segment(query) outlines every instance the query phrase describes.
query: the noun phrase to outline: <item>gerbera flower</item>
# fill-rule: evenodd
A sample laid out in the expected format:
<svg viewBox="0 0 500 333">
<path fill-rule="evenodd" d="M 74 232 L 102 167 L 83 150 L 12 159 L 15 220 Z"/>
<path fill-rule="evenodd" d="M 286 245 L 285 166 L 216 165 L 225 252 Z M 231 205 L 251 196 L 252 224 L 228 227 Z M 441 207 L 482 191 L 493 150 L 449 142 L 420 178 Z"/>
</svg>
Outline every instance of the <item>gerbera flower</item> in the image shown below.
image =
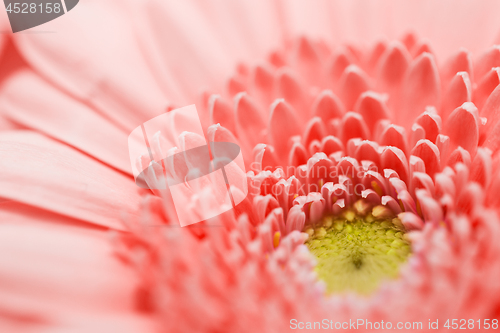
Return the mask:
<svg viewBox="0 0 500 333">
<path fill-rule="evenodd" d="M 241 41 L 229 27 L 246 27 L 207 16 L 195 16 L 201 21 L 194 35 L 159 3 L 140 7 L 148 13 L 126 20 L 132 8 L 92 3 L 78 6 L 82 14 L 64 17 L 75 22 L 53 21 L 59 37 L 20 35 L 8 39 L 3 55 L 1 125 L 14 131 L 2 132 L 2 219 L 7 221 L 1 234 L 3 251 L 14 255 L 2 259 L 1 271 L 2 311 L 7 329 L 113 331 L 221 332 L 276 331 L 299 328 L 332 329 L 354 321 L 360 330 L 404 328 L 426 329 L 437 320 L 441 330 L 448 319 L 465 319 L 468 325 L 498 325 L 499 301 L 500 246 L 495 240 L 500 234 L 498 191 L 500 187 L 499 164 L 499 47 L 492 46 L 477 56 L 462 48 L 453 53 L 438 51 L 449 59 L 438 61 L 430 43 L 413 34 L 371 45 L 301 37 L 292 21 L 302 6 L 248 7 L 252 18 L 277 13 L 283 30 L 253 28 L 248 36 L 281 36 L 281 42 Z M 137 189 L 129 170 L 126 144 L 129 131 L 164 110 L 198 99 L 201 119 L 207 127 L 206 140 L 237 143 L 242 149 L 248 173 L 233 170 L 232 177 L 248 184 L 249 194 L 236 209 L 191 227 L 180 228 L 167 191 Z M 178 165 L 162 165 L 139 158 L 139 166 L 147 172 L 150 186 L 165 173 L 179 175 Z M 106 15 L 96 18 L 118 28 L 105 30 L 99 22 L 78 32 L 80 44 L 67 48 L 79 23 L 83 24 L 93 10 Z M 186 201 L 185 209 L 194 214 L 215 201 L 204 189 Z M 189 50 L 195 42 L 206 42 L 203 55 L 187 52 L 147 53 L 154 47 L 177 46 Z M 186 132 L 171 137 L 183 150 L 197 145 L 206 138 Z M 215 75 L 228 72 L 237 57 L 250 60 L 239 64 L 224 89 Z M 224 55 L 212 30 L 223 34 L 231 42 L 220 46 L 236 49 L 234 58 Z M 161 131 L 150 145 L 154 155 L 164 156 Z M 168 37 L 158 35 L 165 23 L 169 29 Z M 132 33 L 142 33 L 137 48 Z M 25 97 L 26 91 L 36 91 L 31 100 Z M 168 56 L 167 66 L 157 54 Z M 321 13 L 320 7 L 303 7 Z M 322 20 L 311 13 L 311 22 Z M 469 45 L 480 46 L 479 38 Z"/>
</svg>

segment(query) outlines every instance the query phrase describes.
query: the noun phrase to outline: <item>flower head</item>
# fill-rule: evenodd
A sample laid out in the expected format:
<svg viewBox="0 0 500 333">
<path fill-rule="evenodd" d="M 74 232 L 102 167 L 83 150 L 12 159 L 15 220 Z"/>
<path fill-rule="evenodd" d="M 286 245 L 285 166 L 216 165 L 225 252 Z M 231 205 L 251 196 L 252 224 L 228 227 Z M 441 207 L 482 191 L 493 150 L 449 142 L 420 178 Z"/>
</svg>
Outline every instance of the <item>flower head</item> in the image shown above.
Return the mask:
<svg viewBox="0 0 500 333">
<path fill-rule="evenodd" d="M 498 290 L 493 278 L 500 266 L 496 254 L 500 249 L 491 239 L 500 232 L 497 206 L 491 193 L 499 186 L 490 173 L 498 158 L 494 135 L 497 119 L 488 115 L 495 113 L 498 88 L 485 83 L 498 69 L 473 73 L 478 81 L 471 81 L 473 69 L 468 51 L 460 50 L 441 68 L 437 66 L 433 55 L 417 45 L 412 34 L 401 41 L 377 44 L 370 52 L 353 46 L 332 46 L 305 38 L 297 39 L 289 48 L 271 53 L 268 60 L 254 67 L 240 66 L 236 75 L 229 80 L 227 94 L 207 97 L 207 111 L 213 124 L 206 133 L 210 141 L 232 141 L 241 146 L 251 171 L 246 174 L 250 194 L 235 210 L 216 219 L 223 227 L 213 230 L 194 228 L 172 231 L 168 228 L 144 240 L 143 229 L 124 238 L 142 239 L 142 245 L 134 245 L 147 253 L 137 262 L 145 280 L 141 301 L 166 324 L 193 330 L 243 330 L 247 327 L 273 331 L 287 327 L 292 318 L 307 322 L 327 318 L 342 320 L 354 317 L 375 321 L 425 320 L 431 318 L 496 316 L 497 302 L 493 296 Z M 176 217 L 166 212 L 157 214 L 157 221 L 170 224 Z M 442 299 L 453 300 L 453 306 L 443 308 Z M 122 248 L 123 254 L 135 247 Z M 269 313 L 263 321 L 261 311 Z M 194 318 L 185 318 L 188 311 Z M 202 196 L 198 200 L 212 200 Z"/>
</svg>

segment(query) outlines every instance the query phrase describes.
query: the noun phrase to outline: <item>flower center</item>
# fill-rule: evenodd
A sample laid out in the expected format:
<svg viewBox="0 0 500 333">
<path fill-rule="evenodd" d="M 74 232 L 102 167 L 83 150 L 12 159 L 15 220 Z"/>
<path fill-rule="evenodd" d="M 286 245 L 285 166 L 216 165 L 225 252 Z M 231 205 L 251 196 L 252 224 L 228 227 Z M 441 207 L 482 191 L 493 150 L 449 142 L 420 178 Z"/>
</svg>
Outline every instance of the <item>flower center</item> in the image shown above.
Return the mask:
<svg viewBox="0 0 500 333">
<path fill-rule="evenodd" d="M 350 210 L 342 216 L 326 216 L 318 225 L 306 227 L 305 232 L 309 234 L 306 244 L 311 252 L 317 257 L 316 273 L 326 284 L 328 293 L 336 293 L 348 291 L 352 291 L 362 294 L 368 294 L 374 291 L 383 280 L 397 277 L 400 265 L 406 261 L 411 252 L 409 241 L 405 237 L 404 227 L 399 219 L 389 217 L 377 218 L 371 213 L 365 216 L 360 216 Z"/>
</svg>

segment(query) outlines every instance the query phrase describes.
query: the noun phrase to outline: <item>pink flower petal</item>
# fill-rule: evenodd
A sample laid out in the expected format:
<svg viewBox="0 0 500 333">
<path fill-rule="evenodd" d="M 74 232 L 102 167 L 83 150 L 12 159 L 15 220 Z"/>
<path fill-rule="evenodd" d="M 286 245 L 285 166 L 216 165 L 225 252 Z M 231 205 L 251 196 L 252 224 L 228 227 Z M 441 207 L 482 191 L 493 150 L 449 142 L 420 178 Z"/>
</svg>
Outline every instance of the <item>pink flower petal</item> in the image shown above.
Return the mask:
<svg viewBox="0 0 500 333">
<path fill-rule="evenodd" d="M 456 201 L 456 206 L 463 212 L 469 215 L 475 214 L 478 209 L 483 209 L 483 205 L 485 194 L 483 190 L 479 184 L 475 183 L 469 183 L 461 192 L 459 197 Z"/>
<path fill-rule="evenodd" d="M 36 216 L 21 214 L 21 210 L 5 215 L 5 211 L 1 211 L 3 221 L 9 220 L 16 223 L 3 223 L 0 227 L 0 251 L 11 254 L 0 258 L 0 274 L 3 282 L 0 286 L 3 318 L 1 326 L 13 328 L 17 331 L 41 330 L 50 331 L 98 331 L 102 329 L 124 332 L 148 331 L 154 328 L 153 321 L 137 311 L 139 300 L 137 287 L 140 281 L 137 275 L 116 258 L 109 243 L 109 234 L 105 231 L 73 224 L 69 217 L 59 222 L 56 214 L 34 209 L 32 213 Z M 121 323 L 119 318 L 126 319 Z"/>
<path fill-rule="evenodd" d="M 259 144 L 254 147 L 253 153 L 253 163 L 251 164 L 252 170 L 258 172 L 265 169 L 271 168 L 271 170 L 274 170 L 278 164 L 279 159 L 272 145 Z"/>
<path fill-rule="evenodd" d="M 274 209 L 279 207 L 278 201 L 271 195 L 269 194 L 264 196 L 258 196 L 254 197 L 253 206 L 253 210 L 256 217 L 259 223 L 263 223 L 266 218 Z"/>
<path fill-rule="evenodd" d="M 304 226 L 306 218 L 305 214 L 300 207 L 296 206 L 291 208 L 286 221 L 286 231 L 289 233 L 295 230 L 300 231 L 304 228 Z"/>
<path fill-rule="evenodd" d="M 313 140 L 320 141 L 326 136 L 326 131 L 322 119 L 318 117 L 313 117 L 308 123 L 304 132 L 303 138 L 303 142 L 305 146 L 309 146 Z"/>
<path fill-rule="evenodd" d="M 341 138 L 344 143 L 347 143 L 348 140 L 352 138 L 369 139 L 369 131 L 363 118 L 360 114 L 353 112 L 347 112 L 344 116 L 342 120 L 342 131 Z"/>
<path fill-rule="evenodd" d="M 487 99 L 493 91 L 500 83 L 500 67 L 495 67 L 490 70 L 487 74 L 483 76 L 482 80 L 478 82 L 473 94 L 473 101 L 476 106 L 478 110 L 482 110 L 485 103 Z"/>
<path fill-rule="evenodd" d="M 130 163 L 126 155 L 118 153 L 127 150 L 127 133 L 108 120 L 99 113 L 54 87 L 33 72 L 23 70 L 12 76 L 3 85 L 3 96 L 0 102 L 2 113 L 11 119 L 27 128 L 33 129 L 46 134 L 80 150 L 109 165 L 127 174 L 131 174 Z M 23 92 L 27 89 L 38 93 L 27 99 Z"/>
<path fill-rule="evenodd" d="M 49 210 L 64 215 L 83 220 L 89 223 L 116 229 L 123 229 L 121 216 L 126 213 L 135 215 L 137 211 L 140 200 L 139 190 L 132 178 L 128 177 L 105 166 L 88 156 L 57 142 L 38 134 L 27 132 L 3 132 L 2 137 L 2 157 L 0 161 L 2 165 L 0 196 L 6 198 Z M 30 183 L 33 190 L 25 190 Z"/>
<path fill-rule="evenodd" d="M 396 200 L 390 196 L 382 196 L 381 200 L 381 204 L 388 207 L 394 214 L 397 214 L 401 213 L 401 208 Z"/>
<path fill-rule="evenodd" d="M 408 148 L 407 147 L 407 143 L 405 130 L 403 127 L 391 124 L 386 126 L 381 135 L 380 140 L 380 145 L 392 146 L 396 147 L 400 149 L 404 152 L 406 152 Z"/>
<path fill-rule="evenodd" d="M 309 191 L 313 191 L 320 192 L 322 185 L 328 182 L 335 181 L 339 179 L 335 177 L 332 177 L 332 173 L 334 170 L 333 162 L 323 153 L 317 153 L 308 160 L 307 165 L 308 170 L 307 177 L 307 183 L 309 187 Z"/>
<path fill-rule="evenodd" d="M 307 152 L 304 147 L 301 143 L 294 143 L 290 151 L 288 158 L 288 165 L 293 166 L 297 166 L 302 165 L 307 163 L 307 161 L 308 157 Z"/>
<path fill-rule="evenodd" d="M 269 139 L 277 151 L 278 154 L 282 156 L 288 152 L 288 146 L 291 145 L 289 138 L 300 133 L 299 120 L 297 119 L 296 112 L 282 99 L 277 99 L 271 106 L 271 113 L 269 123 Z"/>
<path fill-rule="evenodd" d="M 453 150 L 458 146 L 460 146 L 467 150 L 474 157 L 478 144 L 479 137 L 478 120 L 478 112 L 476 107 L 471 103 L 465 103 L 461 106 L 454 110 L 445 123 L 444 133 L 450 137 L 450 149 Z"/>
<path fill-rule="evenodd" d="M 412 151 L 412 155 L 419 157 L 424 161 L 426 167 L 426 171 L 432 178 L 435 173 L 441 170 L 440 158 L 440 154 L 439 150 L 435 144 L 428 140 L 420 140 L 417 144 Z"/>
<path fill-rule="evenodd" d="M 383 168 L 387 168 L 395 170 L 403 181 L 407 181 L 409 176 L 408 172 L 408 168 L 407 159 L 404 153 L 401 149 L 395 147 L 387 146 L 381 156 L 381 161 Z"/>
<path fill-rule="evenodd" d="M 439 222 L 443 221 L 443 212 L 441 206 L 430 196 L 426 190 L 417 190 L 416 193 L 422 212 L 425 222 L 431 222 L 435 224 L 439 223 Z"/>
<path fill-rule="evenodd" d="M 380 165 L 380 156 L 378 146 L 375 142 L 366 140 L 364 140 L 357 145 L 356 151 L 354 155 L 358 160 L 368 160 L 373 162 L 377 165 Z"/>
<path fill-rule="evenodd" d="M 470 176 L 471 180 L 475 181 L 482 185 L 484 189 L 487 188 L 492 178 L 492 171 L 493 173 L 491 152 L 487 149 L 479 147 L 476 155 L 472 163 L 471 167 Z"/>
<path fill-rule="evenodd" d="M 321 147 L 321 151 L 328 155 L 328 156 L 333 153 L 336 152 L 340 151 L 344 151 L 344 146 L 341 141 L 337 138 L 333 136 L 329 135 L 331 136 L 327 136 L 322 140 Z"/>
<path fill-rule="evenodd" d="M 443 69 L 441 70 L 442 82 L 445 87 L 449 85 L 451 81 L 456 75 L 456 73 L 461 72 L 467 72 L 469 77 L 472 79 L 472 67 L 471 54 L 466 49 L 462 48 L 451 56 L 443 66 Z"/>
<path fill-rule="evenodd" d="M 414 191 L 419 188 L 426 189 L 434 198 L 435 192 L 434 183 L 432 178 L 427 173 L 421 172 L 414 172 L 413 175 L 412 186 L 412 190 Z"/>
<path fill-rule="evenodd" d="M 87 27 L 87 10 L 76 10 L 71 12 L 73 19 L 69 22 L 54 20 L 48 23 L 51 31 L 64 31 L 68 33 L 53 39 L 38 39 L 29 34 L 18 35 L 13 39 L 17 47 L 23 54 L 23 58 L 54 85 L 80 100 L 86 101 L 96 109 L 106 113 L 107 117 L 127 130 L 131 130 L 146 120 L 155 117 L 159 110 L 164 110 L 170 102 L 165 98 L 167 90 L 169 97 L 179 97 L 179 93 L 168 80 L 171 76 L 166 74 L 163 80 L 162 91 L 155 75 L 150 69 L 148 63 L 144 60 L 141 48 L 129 38 L 120 38 L 124 32 L 131 37 L 134 33 L 128 19 L 123 15 L 113 15 L 108 19 L 103 16 L 96 17 L 92 25 Z M 105 15 L 113 11 L 112 7 L 100 6 L 99 10 Z M 109 24 L 113 25 L 116 29 L 105 29 Z M 80 43 L 75 43 L 74 36 L 78 36 Z M 110 40 L 114 41 L 111 45 Z"/>
<path fill-rule="evenodd" d="M 230 131 L 236 134 L 235 127 L 235 118 L 234 113 L 230 104 L 225 101 L 218 95 L 212 95 L 209 100 L 209 105 L 208 107 L 210 115 L 210 123 L 215 124 L 219 123 Z"/>
<path fill-rule="evenodd" d="M 425 139 L 426 139 L 432 142 L 436 142 L 437 135 L 440 134 L 442 126 L 441 118 L 436 112 L 434 108 L 430 108 L 418 117 L 416 121 L 425 131 Z"/>
<path fill-rule="evenodd" d="M 227 92 L 229 96 L 229 97 L 233 97 L 239 93 L 245 92 L 247 91 L 247 87 L 243 81 L 243 80 L 236 76 L 230 78 L 227 82 L 226 87 L 227 85 Z"/>
<path fill-rule="evenodd" d="M 353 110 L 355 104 L 358 98 L 361 94 L 369 89 L 368 77 L 360 68 L 354 65 L 349 65 L 345 70 L 342 75 L 340 79 L 340 89 L 344 104 L 347 110 Z"/>
<path fill-rule="evenodd" d="M 304 106 L 305 98 L 303 88 L 301 82 L 297 76 L 288 68 L 284 68 L 279 70 L 277 74 L 276 79 L 277 94 L 278 98 L 283 98 L 295 108 L 300 108 Z"/>
<path fill-rule="evenodd" d="M 256 94 L 260 97 L 262 105 L 269 105 L 272 101 L 272 96 L 274 89 L 274 75 L 273 70 L 269 64 L 264 63 L 256 66 L 253 73 L 253 79 L 256 89 L 257 89 Z"/>
<path fill-rule="evenodd" d="M 410 141 L 410 146 L 414 148 L 418 141 L 425 139 L 425 134 L 426 136 L 425 130 L 422 126 L 417 123 L 414 123 L 411 128 Z"/>
<path fill-rule="evenodd" d="M 446 163 L 450 166 L 454 166 L 457 163 L 462 163 L 469 167 L 471 163 L 471 158 L 470 153 L 466 150 L 459 146 L 451 153 Z"/>
<path fill-rule="evenodd" d="M 477 79 L 480 80 L 494 67 L 500 67 L 500 46 L 497 45 L 493 46 L 487 51 L 479 57 L 475 63 L 474 69 Z"/>
<path fill-rule="evenodd" d="M 341 47 L 334 53 L 329 61 L 328 70 L 329 75 L 331 80 L 336 83 L 341 76 L 345 69 L 350 65 L 354 63 L 353 56 L 349 50 L 344 47 Z"/>
<path fill-rule="evenodd" d="M 412 174 L 416 172 L 420 172 L 425 173 L 425 164 L 423 160 L 419 157 L 412 155 L 411 155 L 409 160 L 410 172 Z"/>
<path fill-rule="evenodd" d="M 313 105 L 313 114 L 318 117 L 319 117 L 325 122 L 331 119 L 336 118 L 341 118 L 345 113 L 345 109 L 341 101 L 329 90 L 326 90 L 318 95 Z"/>
<path fill-rule="evenodd" d="M 424 227 L 424 223 L 420 217 L 410 212 L 399 213 L 398 217 L 401 221 L 405 227 L 406 230 L 409 231 L 416 230 L 420 230 Z"/>
<path fill-rule="evenodd" d="M 418 115 L 428 106 L 440 106 L 440 83 L 439 74 L 433 56 L 428 53 L 424 53 L 412 62 L 405 80 L 404 92 L 405 108 L 400 112 L 396 113 L 396 118 L 398 122 L 406 126 L 412 123 L 416 117 L 413 115 Z"/>
<path fill-rule="evenodd" d="M 374 129 L 377 122 L 382 119 L 388 119 L 390 112 L 388 108 L 385 104 L 383 96 L 374 92 L 369 91 L 361 94 L 354 108 L 354 111 L 362 115 L 369 129 L 373 132 Z"/>
<path fill-rule="evenodd" d="M 447 119 L 452 111 L 456 108 L 467 102 L 470 102 L 472 98 L 472 84 L 470 80 L 469 76 L 467 72 L 458 72 L 454 77 L 451 82 L 446 93 L 443 103 L 441 115 L 443 119 Z"/>
<path fill-rule="evenodd" d="M 379 66 L 379 73 L 380 77 L 386 85 L 391 86 L 395 86 L 399 84 L 405 75 L 411 61 L 411 57 L 409 53 L 404 45 L 398 42 L 392 42 L 388 47 L 384 54 L 381 58 Z"/>
<path fill-rule="evenodd" d="M 497 151 L 500 146 L 500 102 L 500 86 L 497 86 L 495 89 L 487 99 L 483 108 L 479 116 L 487 118 L 487 122 L 486 124 L 481 132 L 481 136 L 479 142 L 481 145 L 484 141 L 484 146 L 488 147 L 493 151 Z"/>
<path fill-rule="evenodd" d="M 259 143 L 264 142 L 265 132 L 265 124 L 258 107 L 254 101 L 245 93 L 240 93 L 235 97 L 234 101 L 236 116 L 236 127 L 238 133 L 242 133 L 242 137 L 253 146 L 252 147 Z"/>
<path fill-rule="evenodd" d="M 418 41 L 416 45 L 411 49 L 412 57 L 416 58 L 421 55 L 421 54 L 426 53 L 433 55 L 436 53 L 433 51 L 429 40 L 425 39 L 422 40 Z"/>
</svg>

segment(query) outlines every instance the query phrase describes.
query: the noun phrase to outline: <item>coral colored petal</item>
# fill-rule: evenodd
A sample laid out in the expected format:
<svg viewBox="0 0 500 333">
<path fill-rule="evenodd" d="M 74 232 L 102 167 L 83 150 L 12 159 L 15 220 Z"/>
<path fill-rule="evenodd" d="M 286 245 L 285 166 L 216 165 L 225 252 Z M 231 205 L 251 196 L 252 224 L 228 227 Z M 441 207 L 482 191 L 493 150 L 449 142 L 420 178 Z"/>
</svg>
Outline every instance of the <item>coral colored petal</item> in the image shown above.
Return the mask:
<svg viewBox="0 0 500 333">
<path fill-rule="evenodd" d="M 383 168 L 387 168 L 395 170 L 403 181 L 407 181 L 409 176 L 408 171 L 408 164 L 407 159 L 404 153 L 401 149 L 394 147 L 388 146 L 383 152 L 381 156 L 381 161 Z"/>
<path fill-rule="evenodd" d="M 354 155 L 358 160 L 368 160 L 373 162 L 377 165 L 380 165 L 380 161 L 379 146 L 374 142 L 366 140 L 364 140 L 357 145 L 356 151 Z"/>
<path fill-rule="evenodd" d="M 409 69 L 404 85 L 404 90 L 403 94 L 405 103 L 403 110 L 395 115 L 399 123 L 407 126 L 413 122 L 417 115 L 423 112 L 427 106 L 440 106 L 440 83 L 439 74 L 433 56 L 428 53 L 424 53 L 414 60 Z"/>
<path fill-rule="evenodd" d="M 447 165 L 452 166 L 453 166 L 457 163 L 462 163 L 466 165 L 467 167 L 470 166 L 471 162 L 471 157 L 470 153 L 466 150 L 459 146 L 451 153 L 447 161 Z"/>
<path fill-rule="evenodd" d="M 50 21 L 46 27 L 51 31 L 65 31 L 65 34 L 53 39 L 37 38 L 32 34 L 18 34 L 13 40 L 29 64 L 57 87 L 81 100 L 85 101 L 108 116 L 111 120 L 127 130 L 131 130 L 146 120 L 154 117 L 169 104 L 153 73 L 144 59 L 141 48 L 129 38 L 122 38 L 123 34 L 131 36 L 135 33 L 126 15 L 115 15 L 111 6 L 100 6 L 94 10 L 98 10 L 104 15 L 95 18 L 92 25 L 88 26 L 87 10 L 76 10 L 71 12 L 72 22 L 57 20 Z M 180 97 L 177 90 L 167 81 L 168 75 L 164 79 L 161 87 L 169 91 L 168 96 Z M 78 36 L 79 43 L 75 43 L 75 36 Z M 106 29 L 112 24 L 115 29 Z"/>
<path fill-rule="evenodd" d="M 337 138 L 333 136 L 329 135 L 331 136 L 327 136 L 322 140 L 321 147 L 321 151 L 328 155 L 328 156 L 333 153 L 336 152 L 340 151 L 344 151 L 344 146 L 342 142 Z"/>
<path fill-rule="evenodd" d="M 286 231 L 289 233 L 295 230 L 300 231 L 302 231 L 303 228 L 305 223 L 306 217 L 305 213 L 297 206 L 295 206 L 291 208 L 286 221 Z"/>
<path fill-rule="evenodd" d="M 417 144 L 413 149 L 411 154 L 421 158 L 424 162 L 426 167 L 426 171 L 432 178 L 435 173 L 441 170 L 440 158 L 440 154 L 439 150 L 436 145 L 428 140 L 420 140 Z"/>
<path fill-rule="evenodd" d="M 299 119 L 296 116 L 295 110 L 282 99 L 277 99 L 271 106 L 271 113 L 268 127 L 269 131 L 268 133 L 270 141 L 276 149 L 278 154 L 282 156 L 286 154 L 287 152 L 288 145 L 291 144 L 290 139 L 291 137 L 300 133 Z"/>
<path fill-rule="evenodd" d="M 480 82 L 478 82 L 473 94 L 473 101 L 476 106 L 481 111 L 487 99 L 493 91 L 500 83 L 500 67 L 495 67 L 490 70 L 482 79 Z"/>
<path fill-rule="evenodd" d="M 454 76 L 446 93 L 443 103 L 441 115 L 443 119 L 447 119 L 451 112 L 456 108 L 462 105 L 463 103 L 470 102 L 472 98 L 472 85 L 467 72 L 459 72 Z"/>
<path fill-rule="evenodd" d="M 472 162 L 471 168 L 470 175 L 471 180 L 475 181 L 482 185 L 484 189 L 487 188 L 492 178 L 492 170 L 493 172 L 492 163 L 492 159 L 491 152 L 487 149 L 480 147 L 477 152 L 476 156 Z"/>
<path fill-rule="evenodd" d="M 306 164 L 308 156 L 306 151 L 303 145 L 299 143 L 294 143 L 294 144 L 291 149 L 288 158 L 288 165 L 295 166 Z"/>
<path fill-rule="evenodd" d="M 399 84 L 405 75 L 411 61 L 411 57 L 405 46 L 398 42 L 392 42 L 389 46 L 381 58 L 378 71 L 380 78 L 384 81 L 386 85 L 395 86 Z"/>
<path fill-rule="evenodd" d="M 242 137 L 253 146 L 258 143 L 264 142 L 265 132 L 265 124 L 258 107 L 252 99 L 245 93 L 236 95 L 234 101 L 235 105 L 237 132 L 242 133 Z"/>
<path fill-rule="evenodd" d="M 231 77 L 227 82 L 227 90 L 229 97 L 233 97 L 239 93 L 246 92 L 247 88 L 243 81 L 240 78 L 236 77 Z"/>
<path fill-rule="evenodd" d="M 420 217 L 410 212 L 399 213 L 398 217 L 401 221 L 405 227 L 406 230 L 409 231 L 416 230 L 420 230 L 424 227 L 424 223 Z"/>
<path fill-rule="evenodd" d="M 313 105 L 313 112 L 314 116 L 320 117 L 324 122 L 334 118 L 341 118 L 345 113 L 345 109 L 341 101 L 329 90 L 325 90 L 317 96 L 315 101 Z"/>
<path fill-rule="evenodd" d="M 408 151 L 407 150 L 407 146 L 405 130 L 403 127 L 391 124 L 384 129 L 381 135 L 380 140 L 380 145 L 392 146 L 396 147 L 400 149 L 404 152 Z"/>
<path fill-rule="evenodd" d="M 132 178 L 126 176 L 105 166 L 83 154 L 62 144 L 35 133 L 25 132 L 4 132 L 1 136 L 2 147 L 1 152 L 3 156 L 0 160 L 2 172 L 0 176 L 3 184 L 0 188 L 0 197 L 11 199 L 65 215 L 84 220 L 89 223 L 117 229 L 123 229 L 121 217 L 125 213 L 136 214 L 138 207 L 139 197 L 139 189 Z M 25 190 L 31 184 L 33 190 Z"/>
<path fill-rule="evenodd" d="M 279 207 L 278 201 L 271 195 L 270 194 L 263 196 L 258 196 L 254 197 L 253 204 L 253 209 L 254 213 L 257 218 L 259 223 L 263 223 L 266 218 L 274 209 Z"/>
<path fill-rule="evenodd" d="M 328 68 L 328 72 L 331 80 L 335 82 L 338 80 L 346 68 L 350 65 L 354 63 L 353 55 L 345 48 L 341 48 L 334 53 L 329 61 Z"/>
<path fill-rule="evenodd" d="M 387 42 L 383 40 L 379 40 L 373 47 L 370 53 L 368 62 L 367 63 L 368 70 L 369 70 L 371 74 L 376 68 L 376 66 L 380 60 L 380 59 L 385 53 L 388 47 Z"/>
<path fill-rule="evenodd" d="M 220 124 L 235 134 L 235 118 L 234 113 L 230 104 L 225 101 L 218 95 L 212 95 L 209 100 L 209 105 L 208 107 L 210 115 L 210 124 Z"/>
<path fill-rule="evenodd" d="M 479 137 L 478 118 L 478 112 L 476 107 L 471 103 L 464 103 L 462 106 L 455 109 L 448 119 L 447 119 L 443 133 L 449 136 L 450 140 L 450 149 L 454 150 L 458 146 L 460 146 L 467 150 L 474 157 L 478 144 Z"/>
<path fill-rule="evenodd" d="M 130 163 L 126 155 L 119 153 L 127 150 L 127 133 L 94 110 L 72 98 L 65 93 L 57 89 L 37 75 L 24 69 L 13 75 L 3 84 L 0 105 L 3 115 L 24 126 L 38 131 L 70 145 L 111 166 L 125 173 L 131 174 Z M 37 91 L 30 98 L 26 98 L 25 93 L 26 89 L 30 91 Z"/>
<path fill-rule="evenodd" d="M 480 116 L 487 118 L 487 123 L 483 128 L 481 132 L 481 136 L 479 142 L 481 145 L 484 141 L 484 145 L 489 148 L 493 151 L 496 151 L 500 146 L 500 134 L 498 130 L 500 127 L 500 86 L 497 86 L 491 94 L 486 101 L 484 106 L 480 113 Z"/>
<path fill-rule="evenodd" d="M 496 45 L 491 47 L 491 48 L 478 58 L 476 62 L 474 67 L 477 80 L 481 80 L 493 67 L 500 67 L 500 46 Z"/>
<path fill-rule="evenodd" d="M 483 205 L 485 193 L 480 185 L 476 183 L 468 183 L 466 187 L 461 191 L 459 198 L 456 199 L 456 205 L 461 211 L 467 213 L 465 214 L 471 215 L 475 213 L 479 209 L 483 209 Z"/>
<path fill-rule="evenodd" d="M 312 191 L 311 186 L 317 188 L 315 191 L 320 192 L 322 185 L 328 182 L 335 181 L 337 179 L 333 176 L 332 178 L 332 171 L 334 170 L 333 163 L 324 153 L 317 153 L 309 159 L 307 163 L 307 183 L 310 187 L 309 190 Z"/>
<path fill-rule="evenodd" d="M 441 118 L 436 112 L 434 108 L 430 108 L 417 118 L 416 122 L 425 130 L 425 139 L 426 139 L 432 142 L 435 142 L 438 134 L 440 134 L 442 126 Z"/>
<path fill-rule="evenodd" d="M 500 205 L 500 195 L 498 195 L 500 192 L 500 172 L 496 171 L 492 176 L 492 179 L 489 188 L 487 189 L 486 198 L 486 203 L 491 207 L 499 207 Z"/>
<path fill-rule="evenodd" d="M 438 202 L 431 197 L 426 190 L 417 190 L 416 195 L 419 201 L 423 216 L 425 221 L 428 222 L 438 223 L 443 221 L 443 212 L 441 207 Z"/>
<path fill-rule="evenodd" d="M 385 103 L 383 96 L 374 92 L 368 91 L 369 92 L 362 93 L 357 102 L 354 108 L 354 111 L 362 115 L 364 120 L 368 127 L 372 132 L 375 128 L 376 123 L 380 120 L 389 118 L 390 111 L 389 110 Z"/>
<path fill-rule="evenodd" d="M 436 174 L 434 181 L 435 181 L 435 192 L 438 197 L 439 197 L 443 196 L 447 194 L 453 197 L 455 196 L 456 192 L 456 188 L 454 183 L 452 179 L 448 176 L 443 173 L 438 173 L 440 174 Z"/>
<path fill-rule="evenodd" d="M 289 69 L 285 68 L 279 70 L 276 77 L 277 97 L 280 98 L 284 98 L 285 100 L 296 108 L 301 108 L 304 102 L 304 89 L 298 77 Z"/>
<path fill-rule="evenodd" d="M 381 200 L 381 204 L 388 207 L 394 214 L 398 214 L 401 213 L 401 208 L 396 200 L 390 196 L 382 196 Z"/>
<path fill-rule="evenodd" d="M 138 310 L 137 287 L 140 281 L 136 273 L 117 259 L 109 242 L 109 235 L 106 231 L 50 222 L 54 216 L 42 211 L 38 211 L 40 219 L 17 212 L 9 214 L 9 223 L 3 223 L 0 227 L 0 251 L 11 254 L 0 257 L 0 275 L 2 282 L 0 288 L 2 315 L 2 326 L 9 323 L 15 327 L 15 331 L 64 332 L 100 331 L 104 328 L 111 331 L 129 332 L 148 331 L 154 328 L 153 319 L 147 319 Z"/>
<path fill-rule="evenodd" d="M 423 127 L 417 123 L 414 123 L 411 128 L 410 141 L 410 147 L 414 147 L 417 143 L 419 141 L 425 139 L 425 131 Z"/>
<path fill-rule="evenodd" d="M 313 117 L 308 123 L 304 132 L 303 139 L 304 146 L 308 147 L 311 143 L 311 142 L 315 140 L 319 142 L 320 141 L 326 136 L 326 132 L 324 124 L 321 118 L 317 117 Z"/>
<path fill-rule="evenodd" d="M 412 56 L 415 58 L 419 56 L 424 53 L 426 53 L 434 55 L 434 53 L 430 44 L 430 41 L 426 40 L 421 40 L 420 42 L 411 49 Z"/>
<path fill-rule="evenodd" d="M 358 67 L 354 65 L 349 65 L 345 70 L 342 75 L 340 79 L 340 91 L 342 92 L 341 96 L 346 107 L 348 111 L 353 109 L 356 102 L 359 96 L 365 91 L 369 90 L 369 85 L 367 75 Z"/>
<path fill-rule="evenodd" d="M 348 140 L 352 138 L 369 139 L 369 131 L 361 115 L 357 113 L 353 112 L 347 112 L 342 120 L 342 133 L 341 137 L 344 143 L 347 143 Z"/>
<path fill-rule="evenodd" d="M 471 54 L 466 49 L 462 48 L 457 52 L 450 57 L 443 66 L 443 68 L 441 71 L 442 75 L 442 81 L 445 86 L 449 86 L 448 85 L 458 72 L 467 72 L 469 77 L 472 79 L 472 67 Z"/>
<path fill-rule="evenodd" d="M 259 144 L 254 147 L 253 153 L 253 161 L 250 167 L 257 172 L 270 167 L 272 171 L 278 164 L 279 159 L 275 151 L 273 146 L 264 144 Z"/>
<path fill-rule="evenodd" d="M 434 184 L 433 180 L 427 173 L 421 172 L 414 172 L 413 175 L 412 186 L 413 190 L 420 188 L 425 189 L 432 195 L 430 196 L 434 196 L 435 192 Z"/>
</svg>

